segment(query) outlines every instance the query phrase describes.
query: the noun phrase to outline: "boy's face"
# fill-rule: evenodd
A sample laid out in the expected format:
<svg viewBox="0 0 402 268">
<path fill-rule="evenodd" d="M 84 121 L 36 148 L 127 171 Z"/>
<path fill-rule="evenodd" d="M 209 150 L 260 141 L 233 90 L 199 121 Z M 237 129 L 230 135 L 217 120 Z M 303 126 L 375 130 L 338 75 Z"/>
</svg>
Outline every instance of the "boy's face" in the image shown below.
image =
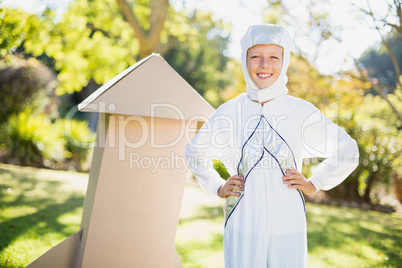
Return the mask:
<svg viewBox="0 0 402 268">
<path fill-rule="evenodd" d="M 282 69 L 283 59 L 283 49 L 281 46 L 270 44 L 264 44 L 260 45 L 256 45 L 248 49 L 247 54 L 247 67 L 249 75 L 252 80 L 256 85 L 259 89 L 265 88 L 270 86 L 277 80 L 280 75 Z"/>
</svg>

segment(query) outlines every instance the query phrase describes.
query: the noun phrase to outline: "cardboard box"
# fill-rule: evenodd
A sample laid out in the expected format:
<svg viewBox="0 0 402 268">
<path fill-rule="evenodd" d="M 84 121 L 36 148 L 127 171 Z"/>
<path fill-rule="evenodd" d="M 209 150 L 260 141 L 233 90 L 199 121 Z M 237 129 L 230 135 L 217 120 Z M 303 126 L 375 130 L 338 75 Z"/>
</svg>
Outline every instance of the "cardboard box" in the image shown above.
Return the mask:
<svg viewBox="0 0 402 268">
<path fill-rule="evenodd" d="M 91 95 L 79 105 L 79 110 L 86 112 L 99 112 L 99 118 L 96 145 L 90 170 L 88 188 L 84 203 L 81 230 L 50 250 L 28 266 L 29 268 L 44 267 L 108 267 L 182 267 L 181 262 L 174 247 L 174 243 L 186 178 L 186 162 L 183 150 L 202 121 L 206 120 L 214 111 L 213 107 L 207 102 L 158 54 L 153 54 L 119 74 Z"/>
</svg>

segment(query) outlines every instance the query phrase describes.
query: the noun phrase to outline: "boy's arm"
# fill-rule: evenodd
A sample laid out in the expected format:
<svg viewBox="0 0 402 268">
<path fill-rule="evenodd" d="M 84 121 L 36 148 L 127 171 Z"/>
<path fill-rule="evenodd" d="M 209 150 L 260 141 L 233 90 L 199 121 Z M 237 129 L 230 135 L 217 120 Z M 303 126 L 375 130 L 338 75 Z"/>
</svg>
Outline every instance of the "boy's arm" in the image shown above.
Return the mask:
<svg viewBox="0 0 402 268">
<path fill-rule="evenodd" d="M 221 178 L 218 172 L 214 169 L 212 159 L 222 159 L 227 151 L 225 147 L 220 145 L 225 144 L 224 140 L 228 138 L 226 132 L 220 130 L 224 127 L 224 123 L 215 115 L 210 118 L 186 147 L 185 154 L 189 167 L 193 174 L 197 179 L 202 189 L 210 196 L 218 196 L 218 190 L 225 182 L 225 180 Z"/>
<path fill-rule="evenodd" d="M 190 144 L 188 144 L 185 151 L 186 157 L 189 167 L 193 174 L 197 179 L 201 187 L 208 195 L 213 196 L 218 196 L 218 191 L 219 187 L 225 183 L 225 182 L 213 168 L 212 165 L 212 157 L 207 156 L 207 152 L 198 149 Z"/>
<path fill-rule="evenodd" d="M 304 158 L 319 157 L 326 159 L 313 169 L 312 175 L 309 179 L 315 187 L 317 191 L 321 189 L 328 190 L 336 186 L 346 179 L 357 166 L 359 162 L 359 153 L 356 141 L 349 136 L 344 130 L 326 118 L 318 109 L 308 117 L 304 123 L 303 130 L 302 140 L 304 152 Z"/>
</svg>

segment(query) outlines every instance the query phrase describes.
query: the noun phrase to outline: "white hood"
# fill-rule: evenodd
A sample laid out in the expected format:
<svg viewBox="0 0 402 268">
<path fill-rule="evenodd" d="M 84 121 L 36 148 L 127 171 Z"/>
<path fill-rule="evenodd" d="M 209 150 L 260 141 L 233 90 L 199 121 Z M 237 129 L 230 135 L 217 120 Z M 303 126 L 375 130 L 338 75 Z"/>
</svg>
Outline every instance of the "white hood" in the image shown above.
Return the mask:
<svg viewBox="0 0 402 268">
<path fill-rule="evenodd" d="M 261 25 L 256 25 L 250 26 L 241 40 L 241 60 L 243 72 L 247 86 L 246 91 L 250 98 L 259 102 L 264 102 L 288 93 L 286 86 L 285 86 L 288 80 L 286 74 L 290 61 L 290 52 L 293 48 L 293 42 L 287 30 L 283 26 L 268 24 L 263 24 Z M 278 78 L 272 85 L 266 88 L 259 89 L 251 79 L 248 72 L 246 60 L 247 52 L 249 48 L 260 44 L 272 44 L 281 46 L 284 50 L 283 59 L 283 64 L 280 76 Z"/>
</svg>

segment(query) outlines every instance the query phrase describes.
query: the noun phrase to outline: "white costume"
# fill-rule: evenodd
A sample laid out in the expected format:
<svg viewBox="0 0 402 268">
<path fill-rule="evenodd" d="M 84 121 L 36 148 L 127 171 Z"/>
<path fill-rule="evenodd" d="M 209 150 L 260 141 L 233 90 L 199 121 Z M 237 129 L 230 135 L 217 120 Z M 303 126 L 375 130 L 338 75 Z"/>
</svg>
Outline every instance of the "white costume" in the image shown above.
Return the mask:
<svg viewBox="0 0 402 268">
<path fill-rule="evenodd" d="M 185 149 L 190 168 L 204 190 L 211 195 L 217 195 L 218 188 L 225 182 L 213 168 L 212 159 L 218 159 L 223 162 L 231 175 L 242 175 L 245 179 L 245 187 L 240 197 L 231 196 L 226 199 L 225 208 L 224 252 L 225 258 L 225 267 L 240 267 L 246 268 L 259 267 L 288 268 L 307 267 L 307 248 L 304 200 L 302 193 L 297 190 L 288 188 L 282 181 L 282 177 L 287 169 L 294 168 L 301 172 L 303 158 L 319 157 L 326 158 L 313 171 L 313 176 L 309 179 L 317 190 L 333 188 L 344 180 L 355 168 L 358 162 L 358 149 L 355 141 L 343 130 L 329 120 L 313 105 L 303 100 L 286 95 L 288 91 L 285 85 L 287 81 L 286 71 L 289 65 L 292 42 L 288 33 L 282 26 L 268 25 L 256 25 L 250 27 L 241 41 L 242 47 L 242 65 L 247 87 L 247 93 L 243 93 L 222 105 L 209 119 Z M 249 76 L 246 63 L 247 49 L 258 44 L 276 44 L 284 48 L 282 71 L 275 83 L 268 88 L 258 89 Z M 258 104 L 268 100 L 264 105 Z"/>
</svg>

